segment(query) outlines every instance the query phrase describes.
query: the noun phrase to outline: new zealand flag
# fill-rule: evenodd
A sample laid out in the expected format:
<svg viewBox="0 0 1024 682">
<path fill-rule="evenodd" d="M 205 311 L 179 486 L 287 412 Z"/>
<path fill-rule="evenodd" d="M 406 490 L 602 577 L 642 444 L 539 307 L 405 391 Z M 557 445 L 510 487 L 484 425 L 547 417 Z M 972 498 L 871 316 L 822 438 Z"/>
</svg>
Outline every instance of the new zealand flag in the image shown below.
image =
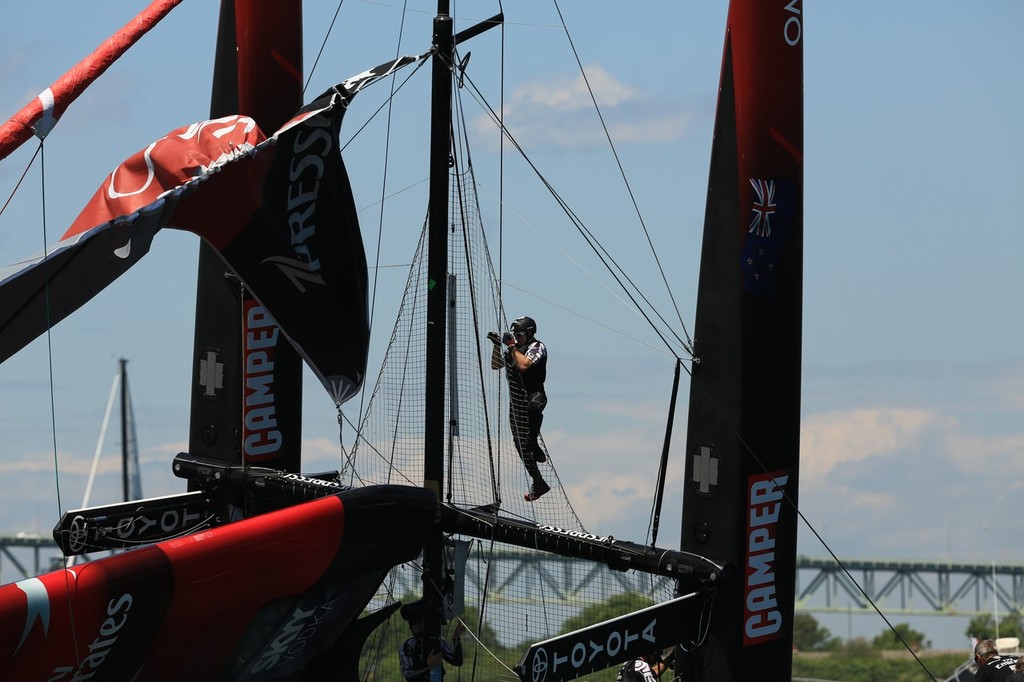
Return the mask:
<svg viewBox="0 0 1024 682">
<path fill-rule="evenodd" d="M 784 264 L 787 234 L 791 229 L 797 216 L 797 193 L 793 180 L 773 178 L 769 179 L 750 178 L 749 209 L 746 236 L 741 252 L 741 265 L 746 289 L 758 295 L 775 296 L 778 277 Z"/>
</svg>

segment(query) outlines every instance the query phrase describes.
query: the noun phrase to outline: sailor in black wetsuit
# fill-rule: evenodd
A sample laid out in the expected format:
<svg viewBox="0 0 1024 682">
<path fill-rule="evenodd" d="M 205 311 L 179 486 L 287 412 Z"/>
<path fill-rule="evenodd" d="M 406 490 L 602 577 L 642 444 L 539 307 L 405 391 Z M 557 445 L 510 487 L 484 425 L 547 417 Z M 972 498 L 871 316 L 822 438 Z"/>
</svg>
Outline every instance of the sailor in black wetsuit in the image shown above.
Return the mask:
<svg viewBox="0 0 1024 682">
<path fill-rule="evenodd" d="M 974 659 L 978 667 L 974 678 L 975 682 L 1000 682 L 1008 679 L 1014 672 L 1016 657 L 998 655 L 998 650 L 994 641 L 987 639 L 977 642 L 974 651 Z"/>
<path fill-rule="evenodd" d="M 487 337 L 495 344 L 491 364 L 494 369 L 505 367 L 510 390 L 510 424 L 514 444 L 532 480 L 531 489 L 523 495 L 528 502 L 536 500 L 550 490 L 537 465 L 547 460 L 547 454 L 538 441 L 547 399 L 544 387 L 546 376 L 547 351 L 545 344 L 535 337 L 537 326 L 532 318 L 524 316 L 514 320 L 510 326 L 511 333 L 504 334 L 500 341 L 506 345 L 506 352 L 501 356 L 498 335 L 492 331 Z"/>
<path fill-rule="evenodd" d="M 463 662 L 462 635 L 465 631 L 465 627 L 461 621 L 457 625 L 453 637 L 454 645 L 452 646 L 442 639 L 428 647 L 423 636 L 425 612 L 420 602 L 413 602 L 402 607 L 401 614 L 409 623 L 412 636 L 404 642 L 399 651 L 400 664 L 403 677 L 407 682 L 429 682 L 442 679 L 445 674 L 443 661 L 455 666 L 461 666 Z"/>
</svg>

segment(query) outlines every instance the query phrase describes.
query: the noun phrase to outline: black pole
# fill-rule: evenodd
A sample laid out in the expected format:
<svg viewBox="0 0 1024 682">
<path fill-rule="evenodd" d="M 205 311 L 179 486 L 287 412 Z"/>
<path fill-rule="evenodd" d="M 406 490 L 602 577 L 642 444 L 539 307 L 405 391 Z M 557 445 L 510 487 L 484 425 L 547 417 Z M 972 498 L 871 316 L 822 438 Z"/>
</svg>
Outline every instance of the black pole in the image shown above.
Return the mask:
<svg viewBox="0 0 1024 682">
<path fill-rule="evenodd" d="M 660 517 L 661 513 L 671 439 L 673 428 L 680 377 L 681 362 L 677 358 L 674 375 L 674 379 L 661 461 L 659 468 L 651 537 L 651 546 L 655 547 L 660 523 Z"/>
<path fill-rule="evenodd" d="M 433 28 L 432 94 L 431 109 L 428 245 L 427 301 L 425 421 L 424 438 L 424 486 L 435 494 L 440 504 L 443 489 L 444 445 L 446 306 L 448 195 L 449 179 L 451 99 L 451 64 L 453 56 L 453 27 L 448 0 L 438 0 L 438 11 Z M 439 503 L 434 531 L 430 534 L 424 550 L 424 596 L 430 617 L 426 619 L 424 633 L 427 639 L 440 636 L 440 590 L 443 580 L 442 552 L 443 540 Z"/>
<path fill-rule="evenodd" d="M 120 382 L 121 386 L 120 401 L 122 469 L 123 499 L 126 502 L 130 500 L 129 473 L 129 449 L 127 408 L 128 392 L 126 366 L 127 358 L 120 358 L 119 362 L 120 368 Z"/>
</svg>

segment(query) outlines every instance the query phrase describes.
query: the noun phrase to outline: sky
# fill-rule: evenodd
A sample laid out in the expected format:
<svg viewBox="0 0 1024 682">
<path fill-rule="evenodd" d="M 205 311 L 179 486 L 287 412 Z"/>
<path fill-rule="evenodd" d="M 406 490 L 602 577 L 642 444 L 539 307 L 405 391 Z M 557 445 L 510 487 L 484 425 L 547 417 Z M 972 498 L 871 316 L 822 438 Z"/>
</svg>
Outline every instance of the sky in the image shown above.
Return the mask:
<svg viewBox="0 0 1024 682">
<path fill-rule="evenodd" d="M 805 74 L 805 244 L 800 511 L 838 557 L 1017 562 L 1024 523 L 1024 324 L 1019 300 L 1024 240 L 1018 203 L 1024 133 L 1021 129 L 1024 4 L 1011 0 L 807 3 L 803 14 Z M 682 318 L 692 334 L 701 231 L 727 3 L 654 0 L 624 5 L 603 0 L 518 0 L 505 8 L 505 109 L 507 124 L 551 182 L 665 315 L 676 316 L 580 77 L 576 58 L 584 66 Z M 141 263 L 78 312 L 0 366 L 0 532 L 49 531 L 62 510 L 79 507 L 118 357 L 128 357 L 147 495 L 182 491 L 169 463 L 186 445 L 197 238 L 165 230 Z M 509 166 L 506 178 L 502 268 L 507 312 L 534 316 L 551 353 L 544 435 L 576 511 L 591 531 L 640 540 L 646 530 L 675 361 L 636 315 L 607 289 L 610 281 L 551 204 L 536 199 L 537 180 Z M 55 243 L 114 165 L 169 130 L 208 117 L 217 3 L 186 0 L 70 107 L 0 218 L 0 263 L 11 263 Z M 57 0 L 43 16 L 28 2 L 7 8 L 0 50 L 0 119 L 5 120 L 147 4 L 139 0 L 86 4 Z M 306 98 L 389 57 L 426 51 L 434 3 L 413 1 L 398 49 L 399 3 L 346 1 L 311 79 Z M 311 470 L 337 461 L 338 437 L 334 405 L 310 373 L 304 388 L 304 461 Z M 426 116 L 425 106 L 396 120 L 390 188 L 414 186 L 426 177 L 424 148 L 413 144 Z M 364 226 L 378 222 L 380 159 L 355 142 L 344 152 Z M 683 383 L 659 545 L 678 545 L 687 387 Z M 424 214 L 418 195 L 407 204 L 388 211 L 409 237 L 367 244 L 371 263 L 407 264 Z M 369 374 L 374 377 L 404 280 L 402 268 L 381 267 Z M 307 75 L 336 10 L 325 3 L 306 3 Z M 34 140 L 0 163 L 0 197 L 6 203 L 37 148 Z M 502 48 L 495 33 L 473 41 L 470 79 L 484 81 Z M 92 504 L 116 496 L 117 437 L 111 434 Z M 481 196 L 497 191 L 494 137 L 476 149 L 482 170 Z M 961 645 L 963 626 L 912 621 L 939 644 Z M 490 3 L 453 3 L 458 29 L 495 13 Z M 802 526 L 800 553 L 825 557 L 825 548 Z M 377 96 L 366 92 L 348 116 L 367 118 Z M 861 626 L 870 637 L 884 626 L 874 619 Z M 844 635 L 846 619 L 828 627 Z"/>
</svg>

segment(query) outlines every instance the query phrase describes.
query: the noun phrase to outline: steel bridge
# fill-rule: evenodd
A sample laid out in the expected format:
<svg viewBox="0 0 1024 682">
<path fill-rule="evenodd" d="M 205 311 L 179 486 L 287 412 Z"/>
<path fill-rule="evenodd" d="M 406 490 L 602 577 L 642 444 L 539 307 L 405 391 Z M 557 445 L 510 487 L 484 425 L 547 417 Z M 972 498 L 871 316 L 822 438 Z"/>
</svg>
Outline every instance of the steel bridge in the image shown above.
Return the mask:
<svg viewBox="0 0 1024 682">
<path fill-rule="evenodd" d="M 887 614 L 966 616 L 990 615 L 994 610 L 1004 613 L 1024 611 L 1024 563 L 1010 564 L 942 561 L 847 559 L 816 558 L 800 556 L 798 561 L 796 610 L 804 612 L 873 612 L 872 602 Z M 504 581 L 489 586 L 490 599 L 510 602 L 531 600 L 522 590 L 511 587 L 526 574 L 543 583 L 545 602 L 581 603 L 586 588 L 598 574 L 609 573 L 623 591 L 649 592 L 652 587 L 670 589 L 669 580 L 632 572 L 618 572 L 599 564 L 581 572 L 578 560 L 554 555 L 539 558 L 534 554 L 518 550 L 508 550 L 493 554 L 491 565 L 501 564 Z M 19 533 L 15 535 L 0 535 L 0 582 L 7 583 L 36 575 L 61 565 L 61 558 L 53 539 L 33 534 Z M 399 572 L 399 583 L 394 587 L 401 594 L 416 594 L 421 588 L 418 571 Z M 470 562 L 466 570 L 467 591 L 478 592 L 485 579 Z"/>
<path fill-rule="evenodd" d="M 1024 564 L 1005 564 L 973 562 L 851 559 L 840 559 L 842 566 L 832 559 L 800 557 L 798 561 L 797 611 L 873 611 L 872 602 L 889 614 L 968 616 L 990 615 L 994 612 L 1024 612 Z"/>
</svg>

